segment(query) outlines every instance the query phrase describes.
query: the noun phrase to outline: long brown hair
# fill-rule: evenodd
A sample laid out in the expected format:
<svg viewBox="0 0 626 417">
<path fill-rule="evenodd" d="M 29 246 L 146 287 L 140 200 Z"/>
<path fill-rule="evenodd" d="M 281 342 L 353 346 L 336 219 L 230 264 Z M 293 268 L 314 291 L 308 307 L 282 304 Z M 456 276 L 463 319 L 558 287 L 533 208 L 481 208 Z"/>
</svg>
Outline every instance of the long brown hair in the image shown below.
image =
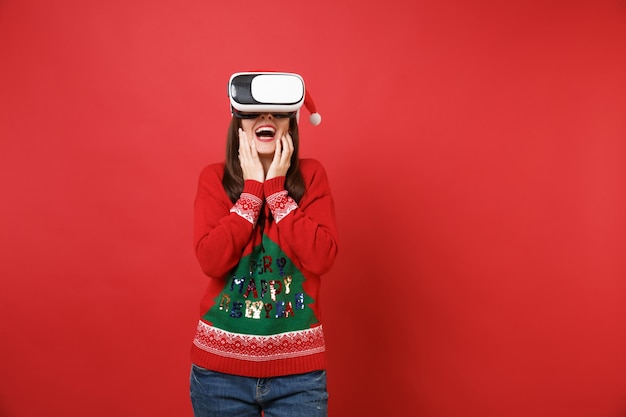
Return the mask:
<svg viewBox="0 0 626 417">
<path fill-rule="evenodd" d="M 231 201 L 234 203 L 238 200 L 243 190 L 244 180 L 238 156 L 239 144 L 239 140 L 238 131 L 241 126 L 241 120 L 232 116 L 229 126 L 227 134 L 224 174 L 222 182 L 225 190 Z M 299 165 L 299 134 L 297 121 L 294 117 L 290 119 L 289 131 L 293 141 L 294 149 L 291 159 L 291 164 L 286 176 L 285 187 L 291 197 L 298 203 L 305 192 L 305 186 Z"/>
</svg>

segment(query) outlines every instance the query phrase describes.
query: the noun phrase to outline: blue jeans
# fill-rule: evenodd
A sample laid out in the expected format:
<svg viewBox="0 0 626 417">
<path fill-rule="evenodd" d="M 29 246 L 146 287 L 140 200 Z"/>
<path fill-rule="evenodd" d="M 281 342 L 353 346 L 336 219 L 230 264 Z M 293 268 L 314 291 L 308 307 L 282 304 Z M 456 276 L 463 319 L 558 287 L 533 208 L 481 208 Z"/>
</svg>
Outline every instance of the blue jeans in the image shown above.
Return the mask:
<svg viewBox="0 0 626 417">
<path fill-rule="evenodd" d="M 327 417 L 327 409 L 328 395 L 326 387 L 326 371 L 317 371 L 309 373 L 269 378 L 252 378 L 232 375 L 211 371 L 192 364 L 190 379 L 190 388 L 191 400 L 195 417 L 259 417 L 263 411 L 265 417 Z"/>
</svg>

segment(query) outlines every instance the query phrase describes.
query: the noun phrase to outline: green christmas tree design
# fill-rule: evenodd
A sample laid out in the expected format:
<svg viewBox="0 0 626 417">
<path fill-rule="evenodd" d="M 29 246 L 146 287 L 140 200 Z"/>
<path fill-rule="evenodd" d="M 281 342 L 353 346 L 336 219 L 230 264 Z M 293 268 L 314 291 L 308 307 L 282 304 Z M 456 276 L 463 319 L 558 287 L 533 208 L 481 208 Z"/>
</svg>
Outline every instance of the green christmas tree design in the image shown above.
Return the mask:
<svg viewBox="0 0 626 417">
<path fill-rule="evenodd" d="M 277 245 L 264 234 L 262 243 L 254 248 L 251 254 L 243 258 L 227 279 L 222 291 L 215 299 L 215 304 L 202 317 L 215 327 L 235 333 L 255 335 L 266 335 L 307 329 L 319 321 L 309 306 L 315 300 L 303 290 L 303 285 L 305 278 L 301 272 Z"/>
</svg>

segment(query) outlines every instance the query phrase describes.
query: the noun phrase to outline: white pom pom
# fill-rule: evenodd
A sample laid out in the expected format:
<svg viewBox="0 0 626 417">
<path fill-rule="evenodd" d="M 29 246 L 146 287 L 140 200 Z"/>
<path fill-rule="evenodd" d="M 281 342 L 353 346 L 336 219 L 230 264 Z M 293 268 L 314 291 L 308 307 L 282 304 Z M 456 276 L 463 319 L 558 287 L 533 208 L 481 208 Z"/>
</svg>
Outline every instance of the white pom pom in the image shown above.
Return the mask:
<svg viewBox="0 0 626 417">
<path fill-rule="evenodd" d="M 311 124 L 315 126 L 319 125 L 321 122 L 321 115 L 318 113 L 312 113 L 309 118 Z"/>
</svg>

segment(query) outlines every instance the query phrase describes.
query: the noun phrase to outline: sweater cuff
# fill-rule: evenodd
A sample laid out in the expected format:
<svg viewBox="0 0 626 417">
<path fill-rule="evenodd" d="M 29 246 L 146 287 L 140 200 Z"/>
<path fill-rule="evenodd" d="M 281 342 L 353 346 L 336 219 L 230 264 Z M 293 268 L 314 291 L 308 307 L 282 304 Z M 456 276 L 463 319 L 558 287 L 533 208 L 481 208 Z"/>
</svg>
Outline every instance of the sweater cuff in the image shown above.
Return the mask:
<svg viewBox="0 0 626 417">
<path fill-rule="evenodd" d="M 264 194 L 266 197 L 271 195 L 285 190 L 285 184 L 286 176 L 281 176 L 279 177 L 275 177 L 265 181 L 263 184 L 264 188 Z"/>
<path fill-rule="evenodd" d="M 259 218 L 262 205 L 263 188 L 263 184 L 257 181 L 251 180 L 246 180 L 244 183 L 244 188 L 238 200 L 230 210 L 230 212 L 235 213 L 250 223 L 254 227 Z"/>
<path fill-rule="evenodd" d="M 245 180 L 244 182 L 243 193 L 252 194 L 262 200 L 263 196 L 264 183 L 256 181 L 257 180 Z"/>
<path fill-rule="evenodd" d="M 265 198 L 275 220 L 277 224 L 291 212 L 298 207 L 297 203 L 290 197 L 284 187 L 285 177 L 276 177 L 269 180 L 264 183 Z"/>
</svg>

